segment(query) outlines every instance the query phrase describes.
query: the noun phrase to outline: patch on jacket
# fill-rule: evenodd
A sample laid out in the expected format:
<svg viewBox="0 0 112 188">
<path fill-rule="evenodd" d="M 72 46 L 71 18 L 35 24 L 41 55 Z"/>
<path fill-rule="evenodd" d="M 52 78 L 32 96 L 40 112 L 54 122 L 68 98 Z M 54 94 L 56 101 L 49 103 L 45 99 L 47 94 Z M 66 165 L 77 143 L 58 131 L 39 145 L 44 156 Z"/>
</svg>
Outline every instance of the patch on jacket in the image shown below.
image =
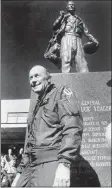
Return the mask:
<svg viewBox="0 0 112 188">
<path fill-rule="evenodd" d="M 68 100 L 73 96 L 73 93 L 71 89 L 69 88 L 64 88 L 63 95 L 64 93 L 64 97 L 65 95 Z"/>
</svg>

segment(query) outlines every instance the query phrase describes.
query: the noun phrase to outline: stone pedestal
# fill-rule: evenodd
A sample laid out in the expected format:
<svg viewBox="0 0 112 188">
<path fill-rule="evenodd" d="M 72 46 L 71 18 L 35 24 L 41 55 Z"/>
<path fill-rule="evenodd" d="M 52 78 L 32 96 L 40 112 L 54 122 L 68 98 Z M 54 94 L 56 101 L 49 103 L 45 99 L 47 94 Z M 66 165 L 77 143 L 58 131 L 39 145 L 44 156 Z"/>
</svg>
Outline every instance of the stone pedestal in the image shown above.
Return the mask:
<svg viewBox="0 0 112 188">
<path fill-rule="evenodd" d="M 79 74 L 81 73 L 60 74 L 61 73 L 56 74 L 52 74 L 52 81 L 58 85 L 67 85 L 71 87 L 75 94 L 79 103 L 83 115 L 84 123 L 84 129 L 82 142 L 81 153 L 84 158 L 89 161 L 92 166 L 95 170 L 98 175 L 101 185 L 102 186 L 111 186 L 111 149 L 109 146 L 105 136 L 105 129 L 107 125 L 111 123 L 111 89 L 112 83 L 110 79 L 111 79 L 111 73 L 109 72 L 97 72 L 93 73 L 89 72 L 90 73 Z M 30 112 L 35 102 L 35 94 L 31 92 L 31 99 Z"/>
</svg>

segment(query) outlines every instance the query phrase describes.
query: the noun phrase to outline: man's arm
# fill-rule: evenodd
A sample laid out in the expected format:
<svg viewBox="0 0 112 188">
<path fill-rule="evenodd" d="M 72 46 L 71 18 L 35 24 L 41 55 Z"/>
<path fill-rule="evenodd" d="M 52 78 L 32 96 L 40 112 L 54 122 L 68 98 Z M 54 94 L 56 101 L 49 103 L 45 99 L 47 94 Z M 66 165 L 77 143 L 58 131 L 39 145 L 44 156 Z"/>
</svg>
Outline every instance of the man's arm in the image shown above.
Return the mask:
<svg viewBox="0 0 112 188">
<path fill-rule="evenodd" d="M 99 43 L 89 32 L 85 24 L 83 22 L 83 27 L 85 36 L 88 37 L 91 42 L 95 42 L 98 46 Z"/>
<path fill-rule="evenodd" d="M 62 98 L 59 102 L 58 106 L 59 110 L 59 114 L 61 122 L 61 124 L 63 127 L 62 138 L 61 147 L 59 153 L 58 158 L 60 162 L 65 162 L 70 163 L 76 160 L 77 157 L 80 151 L 81 142 L 82 138 L 83 126 L 82 117 L 79 109 L 77 100 L 70 88 L 65 88 L 63 91 Z"/>
<path fill-rule="evenodd" d="M 60 27 L 61 22 L 64 17 L 64 11 L 60 11 L 60 15 L 53 24 L 53 30 L 55 31 L 59 29 Z"/>
<path fill-rule="evenodd" d="M 63 127 L 62 136 L 61 147 L 59 152 L 58 155 L 59 164 L 57 169 L 56 172 L 54 183 L 54 186 L 70 186 L 70 165 L 73 161 L 75 165 L 75 162 L 78 158 L 80 151 L 80 149 L 82 137 L 83 128 L 82 123 L 82 117 L 80 114 L 76 99 L 73 93 L 70 89 L 66 89 L 66 87 L 63 91 L 62 95 L 62 99 L 59 101 L 58 106 L 58 111 L 60 120 Z"/>
</svg>

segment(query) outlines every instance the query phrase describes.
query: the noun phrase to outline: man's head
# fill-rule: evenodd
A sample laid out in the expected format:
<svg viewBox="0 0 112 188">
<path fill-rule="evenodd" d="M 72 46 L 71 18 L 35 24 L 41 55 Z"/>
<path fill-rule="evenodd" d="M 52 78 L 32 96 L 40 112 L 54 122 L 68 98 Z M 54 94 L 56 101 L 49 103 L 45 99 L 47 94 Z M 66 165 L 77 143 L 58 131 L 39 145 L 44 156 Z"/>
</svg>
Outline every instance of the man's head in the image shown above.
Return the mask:
<svg viewBox="0 0 112 188">
<path fill-rule="evenodd" d="M 50 82 L 50 74 L 47 70 L 47 69 L 42 66 L 38 65 L 36 66 L 35 66 L 30 70 L 29 75 L 29 79 L 32 90 L 36 93 L 40 95 L 45 89 L 49 84 Z"/>
<path fill-rule="evenodd" d="M 23 148 L 20 148 L 19 153 L 22 154 L 23 154 L 23 150 L 24 152 Z"/>
<path fill-rule="evenodd" d="M 66 7 L 68 12 L 73 13 L 75 12 L 75 2 L 73 1 L 68 1 L 67 6 L 68 7 Z"/>
<path fill-rule="evenodd" d="M 12 153 L 12 149 L 10 147 L 8 150 L 8 154 L 11 155 Z"/>
<path fill-rule="evenodd" d="M 1 167 L 4 168 L 5 166 L 5 159 L 3 158 L 1 158 Z"/>
<path fill-rule="evenodd" d="M 16 159 L 13 158 L 10 162 L 11 167 L 15 167 L 16 163 Z"/>
</svg>

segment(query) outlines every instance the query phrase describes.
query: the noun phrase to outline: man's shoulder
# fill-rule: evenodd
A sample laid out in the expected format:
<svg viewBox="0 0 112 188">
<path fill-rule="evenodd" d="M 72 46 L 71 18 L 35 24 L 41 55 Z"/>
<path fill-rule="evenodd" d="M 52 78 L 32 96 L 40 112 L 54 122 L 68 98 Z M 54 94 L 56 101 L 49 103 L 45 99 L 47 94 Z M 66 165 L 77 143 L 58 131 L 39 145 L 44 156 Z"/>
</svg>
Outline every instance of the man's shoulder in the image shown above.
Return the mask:
<svg viewBox="0 0 112 188">
<path fill-rule="evenodd" d="M 83 20 L 79 15 L 75 15 L 75 16 L 78 20 L 79 21 L 83 22 Z"/>
<path fill-rule="evenodd" d="M 54 94 L 56 99 L 60 99 L 64 97 L 72 97 L 73 95 L 73 99 L 74 97 L 76 101 L 76 98 L 75 91 L 73 91 L 72 87 L 69 85 L 64 84 L 62 85 L 58 84 L 54 84 L 54 87 L 50 94 L 50 97 L 54 96 Z"/>
<path fill-rule="evenodd" d="M 65 110 L 67 108 L 71 115 L 71 112 L 77 114 L 79 114 L 81 118 L 82 119 L 83 119 L 82 116 L 80 107 L 77 96 L 75 92 L 72 88 L 71 86 L 67 85 L 62 85 L 58 87 L 59 91 L 58 89 L 60 96 L 59 98 L 58 96 L 59 101 L 58 99 L 58 103 L 60 106 L 64 106 Z"/>
<path fill-rule="evenodd" d="M 65 95 L 69 96 L 74 94 L 73 93 L 71 86 L 67 85 L 56 85 L 56 92 L 59 97 L 57 97 L 61 99 L 63 95 L 64 97 L 64 95 L 67 96 Z"/>
<path fill-rule="evenodd" d="M 62 92 L 65 88 L 71 88 L 69 86 L 62 84 L 64 85 L 55 84 L 56 89 L 58 92 Z"/>
<path fill-rule="evenodd" d="M 65 87 L 64 85 L 54 84 L 54 87 L 51 93 L 51 94 L 56 95 L 60 95 Z"/>
</svg>

